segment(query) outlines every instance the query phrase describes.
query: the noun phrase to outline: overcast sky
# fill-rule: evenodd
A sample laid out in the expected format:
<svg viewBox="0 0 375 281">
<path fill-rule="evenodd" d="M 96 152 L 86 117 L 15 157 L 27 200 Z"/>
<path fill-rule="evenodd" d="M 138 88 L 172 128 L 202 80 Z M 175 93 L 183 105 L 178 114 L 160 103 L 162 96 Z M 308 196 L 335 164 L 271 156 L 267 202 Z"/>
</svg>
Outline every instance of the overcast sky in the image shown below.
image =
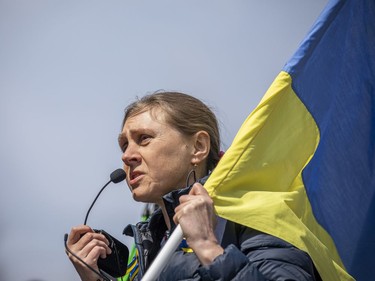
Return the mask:
<svg viewBox="0 0 375 281">
<path fill-rule="evenodd" d="M 220 120 L 223 141 L 222 148 L 227 149 L 243 121 L 254 108 L 281 69 L 294 52 L 327 2 L 322 0 L 195 1 L 92 1 L 0 0 L 0 249 L 0 281 L 29 281 L 33 280 L 54 281 L 79 280 L 78 276 L 64 252 L 63 237 L 73 225 L 82 224 L 87 210 L 99 190 L 109 179 L 109 173 L 122 166 L 117 140 L 125 106 L 135 98 L 159 89 L 182 91 L 200 98 L 213 108 Z M 88 222 L 92 227 L 104 229 L 129 246 L 132 242 L 121 235 L 124 226 L 138 221 L 143 204 L 133 202 L 125 182 L 116 185 L 112 184 L 104 191 L 91 213 Z"/>
</svg>

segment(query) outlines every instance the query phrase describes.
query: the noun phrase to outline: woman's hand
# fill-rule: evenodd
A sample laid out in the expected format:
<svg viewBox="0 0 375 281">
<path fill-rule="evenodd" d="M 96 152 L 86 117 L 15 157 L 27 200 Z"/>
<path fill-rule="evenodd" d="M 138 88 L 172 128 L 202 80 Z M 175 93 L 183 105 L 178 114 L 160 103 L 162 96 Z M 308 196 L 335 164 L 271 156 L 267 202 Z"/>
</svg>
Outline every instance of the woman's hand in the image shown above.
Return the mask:
<svg viewBox="0 0 375 281">
<path fill-rule="evenodd" d="M 193 250 L 202 264 L 204 265 L 212 263 L 213 260 L 224 252 L 223 248 L 219 244 L 215 236 L 214 232 L 216 217 L 212 200 L 203 186 L 199 183 L 195 183 L 188 195 L 184 195 L 180 197 L 180 205 L 175 210 L 174 222 L 180 225 L 183 231 L 184 236 L 188 244 Z"/>
<path fill-rule="evenodd" d="M 105 236 L 99 233 L 95 233 L 91 228 L 85 225 L 80 225 L 72 228 L 67 241 L 67 245 L 70 250 L 71 251 L 89 265 L 98 271 L 97 261 L 99 257 L 104 258 L 112 252 L 108 246 L 109 242 L 105 237 Z M 75 268 L 83 281 L 93 281 L 100 280 L 98 275 L 83 264 L 76 258 L 69 253 L 67 253 Z"/>
</svg>

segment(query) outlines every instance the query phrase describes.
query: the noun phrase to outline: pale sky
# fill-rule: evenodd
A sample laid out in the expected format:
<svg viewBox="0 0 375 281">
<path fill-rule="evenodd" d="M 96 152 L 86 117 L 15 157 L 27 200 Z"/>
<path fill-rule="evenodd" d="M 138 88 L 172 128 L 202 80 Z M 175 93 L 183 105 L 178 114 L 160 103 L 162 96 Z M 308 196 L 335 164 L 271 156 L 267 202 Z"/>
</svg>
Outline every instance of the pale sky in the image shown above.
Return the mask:
<svg viewBox="0 0 375 281">
<path fill-rule="evenodd" d="M 255 107 L 285 63 L 292 55 L 326 4 L 327 0 L 197 1 L 92 1 L 0 0 L 0 227 L 0 281 L 78 281 L 79 277 L 64 252 L 63 236 L 72 226 L 83 223 L 86 212 L 100 188 L 107 182 L 112 171 L 122 166 L 117 140 L 124 109 L 134 98 L 160 89 L 182 91 L 200 98 L 213 108 L 221 123 L 223 151 L 227 149 L 243 121 Z M 102 194 L 92 211 L 87 223 L 93 227 L 104 229 L 130 247 L 132 242 L 121 234 L 126 224 L 138 222 L 143 205 L 133 201 L 124 182 L 116 185 L 111 184 Z"/>
</svg>

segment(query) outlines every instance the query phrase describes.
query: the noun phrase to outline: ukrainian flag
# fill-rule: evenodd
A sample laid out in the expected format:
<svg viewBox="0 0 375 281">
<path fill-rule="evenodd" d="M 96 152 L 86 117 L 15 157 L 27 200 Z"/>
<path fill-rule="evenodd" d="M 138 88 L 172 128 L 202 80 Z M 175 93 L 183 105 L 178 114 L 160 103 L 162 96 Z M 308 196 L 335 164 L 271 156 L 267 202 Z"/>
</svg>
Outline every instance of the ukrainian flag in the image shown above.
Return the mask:
<svg viewBox="0 0 375 281">
<path fill-rule="evenodd" d="M 322 278 L 327 281 L 344 280 L 353 280 L 349 273 L 358 280 L 374 280 L 375 270 L 375 0 L 337 0 L 330 1 L 299 48 L 277 77 L 259 104 L 243 124 L 230 147 L 209 179 L 205 186 L 215 203 L 217 213 L 223 217 L 281 238 L 310 254 Z"/>
</svg>

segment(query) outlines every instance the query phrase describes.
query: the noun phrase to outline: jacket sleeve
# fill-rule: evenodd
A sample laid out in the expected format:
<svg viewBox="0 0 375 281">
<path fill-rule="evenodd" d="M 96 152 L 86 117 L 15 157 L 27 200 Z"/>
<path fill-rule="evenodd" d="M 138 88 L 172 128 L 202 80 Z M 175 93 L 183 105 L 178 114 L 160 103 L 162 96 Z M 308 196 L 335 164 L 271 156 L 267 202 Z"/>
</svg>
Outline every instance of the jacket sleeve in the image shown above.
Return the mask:
<svg viewBox="0 0 375 281">
<path fill-rule="evenodd" d="M 252 280 L 256 281 L 271 280 L 291 280 L 306 281 L 321 280 L 315 277 L 316 273 L 311 258 L 304 252 L 296 248 L 290 244 L 276 237 L 266 234 L 244 227 L 239 239 L 239 247 L 231 244 L 224 249 L 224 253 L 216 258 L 213 263 L 207 266 L 202 266 L 197 270 L 202 280 L 213 280 L 217 281 L 226 280 Z"/>
</svg>

